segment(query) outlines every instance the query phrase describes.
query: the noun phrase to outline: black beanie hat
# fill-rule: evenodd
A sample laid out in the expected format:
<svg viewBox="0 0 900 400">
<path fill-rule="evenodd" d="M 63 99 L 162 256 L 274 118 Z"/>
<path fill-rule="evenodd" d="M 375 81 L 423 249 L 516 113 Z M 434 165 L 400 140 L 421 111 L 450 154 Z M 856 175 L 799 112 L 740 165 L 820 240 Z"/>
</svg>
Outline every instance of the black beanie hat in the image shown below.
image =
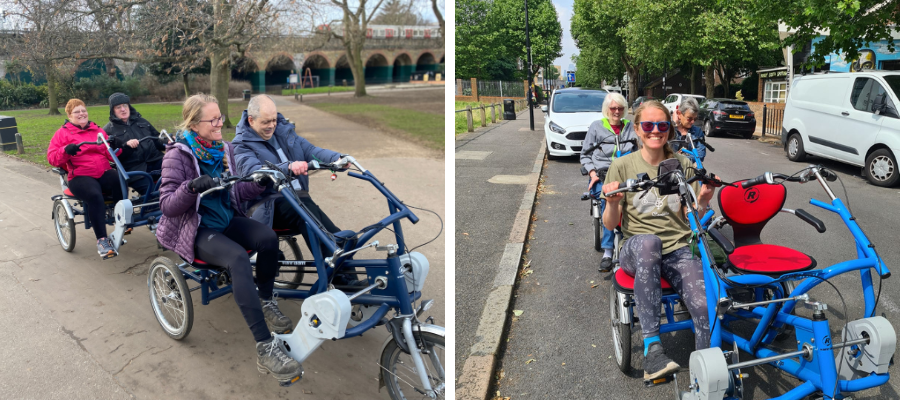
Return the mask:
<svg viewBox="0 0 900 400">
<path fill-rule="evenodd" d="M 109 102 L 110 110 L 118 105 L 130 103 L 130 99 L 127 95 L 123 93 L 118 92 L 113 94 L 109 97 Z"/>
</svg>

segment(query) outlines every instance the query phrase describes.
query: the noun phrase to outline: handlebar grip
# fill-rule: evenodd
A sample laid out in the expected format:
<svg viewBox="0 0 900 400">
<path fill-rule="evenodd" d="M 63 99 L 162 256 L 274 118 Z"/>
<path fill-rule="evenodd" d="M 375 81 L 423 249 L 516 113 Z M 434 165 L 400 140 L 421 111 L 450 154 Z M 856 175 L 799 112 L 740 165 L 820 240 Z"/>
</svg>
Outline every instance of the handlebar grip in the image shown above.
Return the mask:
<svg viewBox="0 0 900 400">
<path fill-rule="evenodd" d="M 745 189 L 756 185 L 762 184 L 766 182 L 765 178 L 765 174 L 760 176 L 744 181 L 741 183 L 741 187 Z"/>
<path fill-rule="evenodd" d="M 722 247 L 723 251 L 727 254 L 732 254 L 735 248 L 733 244 L 716 228 L 709 228 L 708 231 L 713 240 Z"/>
<path fill-rule="evenodd" d="M 703 143 L 706 147 L 706 148 L 712 152 L 714 152 L 716 151 L 715 148 L 708 144 L 707 142 L 703 141 Z"/>
<path fill-rule="evenodd" d="M 582 194 L 581 199 L 583 201 L 590 200 L 591 197 L 589 192 L 586 192 Z"/>
<path fill-rule="evenodd" d="M 816 228 L 819 233 L 823 233 L 827 230 L 823 222 L 809 213 L 804 210 L 800 209 L 795 209 L 795 215 L 804 221 Z"/>
</svg>

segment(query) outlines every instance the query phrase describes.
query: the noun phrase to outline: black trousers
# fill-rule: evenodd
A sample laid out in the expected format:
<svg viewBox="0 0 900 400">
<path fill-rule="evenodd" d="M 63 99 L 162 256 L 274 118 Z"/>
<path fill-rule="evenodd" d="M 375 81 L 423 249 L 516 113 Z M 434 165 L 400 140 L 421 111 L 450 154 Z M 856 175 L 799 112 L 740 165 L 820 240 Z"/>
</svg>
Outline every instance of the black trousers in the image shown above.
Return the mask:
<svg viewBox="0 0 900 400">
<path fill-rule="evenodd" d="M 300 216 L 283 197 L 279 197 L 275 202 L 275 211 L 273 221 L 273 229 L 294 229 L 299 230 L 305 241 L 307 247 L 311 249 L 310 241 L 306 227 L 304 222 Z M 340 230 L 309 196 L 298 196 L 313 217 L 319 220 L 324 227 L 331 233 L 339 232 Z M 331 254 L 327 252 L 324 246 L 320 246 L 323 255 L 330 256 Z"/>
<path fill-rule="evenodd" d="M 139 178 L 134 178 L 128 181 L 128 185 L 143 196 L 152 186 L 154 184 L 144 177 L 137 177 Z M 162 168 L 162 159 L 158 160 L 158 161 L 147 164 L 146 170 L 141 172 L 150 173 L 154 180 L 158 180 L 160 176 L 159 172 Z"/>
<path fill-rule="evenodd" d="M 267 299 L 272 298 L 275 278 L 278 273 L 278 239 L 274 231 L 265 225 L 249 218 L 235 216 L 223 232 L 203 227 L 199 228 L 195 240 L 195 257 L 211 264 L 224 267 L 231 275 L 234 298 L 256 341 L 259 342 L 271 338 L 271 333 L 265 321 L 259 298 Z M 247 250 L 257 251 L 256 264 L 257 283 L 254 285 L 252 268 Z"/>
<path fill-rule="evenodd" d="M 115 201 L 122 200 L 122 193 L 118 175 L 116 169 L 109 169 L 101 177 L 96 179 L 91 177 L 83 176 L 73 177 L 68 183 L 69 188 L 73 195 L 82 201 L 86 207 L 86 216 L 90 222 L 93 230 L 97 239 L 105 238 L 107 236 L 106 223 L 106 206 L 104 203 L 104 193 L 107 193 Z"/>
</svg>

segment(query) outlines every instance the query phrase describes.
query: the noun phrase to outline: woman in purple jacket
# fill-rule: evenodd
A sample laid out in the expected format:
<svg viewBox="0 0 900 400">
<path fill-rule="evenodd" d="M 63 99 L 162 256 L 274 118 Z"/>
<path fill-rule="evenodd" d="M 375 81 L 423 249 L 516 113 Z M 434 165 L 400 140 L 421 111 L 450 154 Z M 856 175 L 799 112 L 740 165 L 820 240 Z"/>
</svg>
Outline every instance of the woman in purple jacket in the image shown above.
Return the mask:
<svg viewBox="0 0 900 400">
<path fill-rule="evenodd" d="M 294 382 L 302 376 L 302 366 L 282 351 L 272 336 L 270 326 L 275 333 L 288 333 L 293 325 L 292 321 L 281 313 L 273 296 L 274 281 L 278 271 L 278 238 L 270 227 L 246 217 L 240 204 L 257 196 L 266 188 L 255 182 L 241 182 L 233 185 L 229 191 L 218 191 L 200 198 L 199 194 L 217 186 L 213 178 L 218 177 L 235 166 L 232 145 L 222 140 L 221 130 L 224 122 L 215 97 L 200 94 L 188 97 L 183 106 L 183 122 L 174 144 L 169 145 L 163 160 L 160 193 L 160 205 L 163 215 L 157 230 L 157 237 L 162 246 L 172 250 L 188 261 L 199 259 L 209 264 L 224 267 L 231 276 L 234 297 L 257 343 L 259 372 L 272 373 L 281 382 Z M 257 285 L 253 280 L 253 273 L 248 254 L 251 249 L 257 252 Z"/>
</svg>

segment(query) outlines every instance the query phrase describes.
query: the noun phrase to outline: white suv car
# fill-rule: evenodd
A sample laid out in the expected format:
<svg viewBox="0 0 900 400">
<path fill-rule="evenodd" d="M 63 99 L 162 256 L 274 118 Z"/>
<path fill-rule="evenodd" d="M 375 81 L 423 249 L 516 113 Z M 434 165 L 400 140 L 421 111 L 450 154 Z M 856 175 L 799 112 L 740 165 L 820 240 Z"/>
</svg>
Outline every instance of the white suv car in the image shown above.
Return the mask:
<svg viewBox="0 0 900 400">
<path fill-rule="evenodd" d="M 807 153 L 862 167 L 865 175 L 872 184 L 887 187 L 896 185 L 900 179 L 896 155 L 900 152 L 900 114 L 897 107 L 900 102 L 900 71 L 866 71 L 851 73 L 833 73 L 808 75 L 795 78 L 786 101 L 783 119 L 782 140 L 788 158 L 793 161 L 801 161 Z"/>
<path fill-rule="evenodd" d="M 675 112 L 683 100 L 687 97 L 692 97 L 696 99 L 698 105 L 704 102 L 706 99 L 705 97 L 700 95 L 686 94 L 669 94 L 662 102 L 665 107 L 667 108 L 674 118 Z"/>
<path fill-rule="evenodd" d="M 567 88 L 554 91 L 549 104 L 541 107 L 542 111 L 546 114 L 544 127 L 549 157 L 556 157 L 580 155 L 584 138 L 591 123 L 602 118 L 602 104 L 608 92 L 604 90 L 593 90 L 578 88 Z"/>
</svg>

